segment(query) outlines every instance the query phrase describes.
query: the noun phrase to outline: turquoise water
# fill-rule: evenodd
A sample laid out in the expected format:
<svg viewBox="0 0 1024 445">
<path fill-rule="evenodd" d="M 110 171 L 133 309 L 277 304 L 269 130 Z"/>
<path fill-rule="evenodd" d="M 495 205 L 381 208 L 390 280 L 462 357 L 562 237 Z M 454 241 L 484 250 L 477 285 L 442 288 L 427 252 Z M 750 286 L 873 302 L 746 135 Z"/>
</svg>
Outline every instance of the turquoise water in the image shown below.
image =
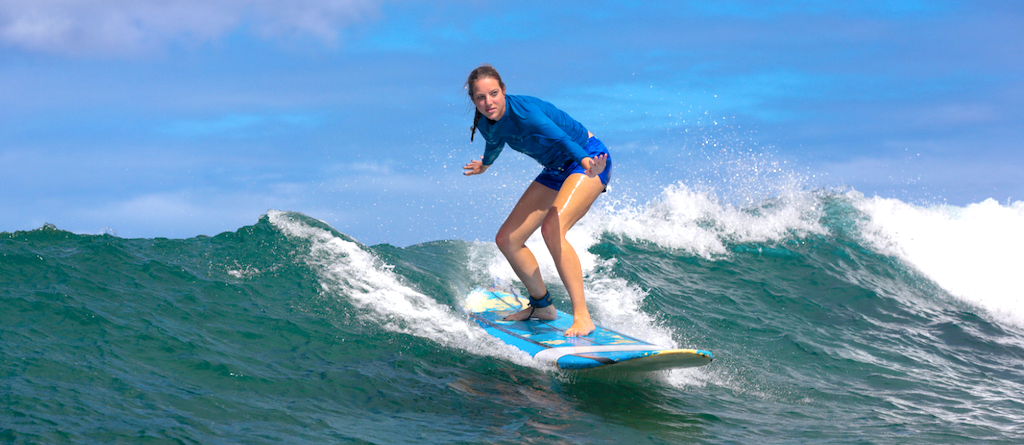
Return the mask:
<svg viewBox="0 0 1024 445">
<path fill-rule="evenodd" d="M 0 443 L 748 443 L 752 442 L 917 443 L 1020 443 L 1024 438 L 1024 325 L 1016 277 L 987 278 L 989 254 L 970 257 L 959 247 L 946 249 L 948 256 L 918 250 L 916 242 L 939 233 L 952 246 L 983 229 L 969 225 L 971 212 L 988 210 L 1019 218 L 1024 209 L 991 203 L 965 208 L 917 208 L 893 201 L 848 194 L 802 192 L 740 209 L 681 187 L 669 187 L 658 200 L 637 208 L 597 209 L 580 224 L 570 239 L 582 253 L 590 307 L 599 324 L 669 346 L 711 350 L 716 360 L 707 367 L 622 378 L 599 378 L 548 369 L 484 334 L 459 308 L 462 296 L 477 285 L 517 284 L 493 245 L 452 239 L 404 247 L 364 245 L 304 214 L 270 211 L 253 225 L 212 237 L 172 240 L 72 234 L 49 225 L 33 231 L 0 234 Z M 950 222 L 965 222 L 959 233 L 930 230 Z M 551 285 L 557 305 L 568 307 L 564 289 Z M 544 263 L 545 276 L 555 277 L 551 264 Z"/>
</svg>

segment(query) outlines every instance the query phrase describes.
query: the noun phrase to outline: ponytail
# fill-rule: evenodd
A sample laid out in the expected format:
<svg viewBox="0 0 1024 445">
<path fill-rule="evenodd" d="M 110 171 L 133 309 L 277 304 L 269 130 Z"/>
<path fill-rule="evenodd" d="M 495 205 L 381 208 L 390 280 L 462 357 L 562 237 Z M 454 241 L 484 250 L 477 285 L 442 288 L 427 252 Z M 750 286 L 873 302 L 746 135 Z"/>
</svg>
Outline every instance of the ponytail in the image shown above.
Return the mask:
<svg viewBox="0 0 1024 445">
<path fill-rule="evenodd" d="M 480 110 L 475 110 L 475 115 L 471 129 L 471 143 L 474 139 L 474 138 L 477 127 L 479 121 L 483 114 L 478 111 Z"/>
</svg>

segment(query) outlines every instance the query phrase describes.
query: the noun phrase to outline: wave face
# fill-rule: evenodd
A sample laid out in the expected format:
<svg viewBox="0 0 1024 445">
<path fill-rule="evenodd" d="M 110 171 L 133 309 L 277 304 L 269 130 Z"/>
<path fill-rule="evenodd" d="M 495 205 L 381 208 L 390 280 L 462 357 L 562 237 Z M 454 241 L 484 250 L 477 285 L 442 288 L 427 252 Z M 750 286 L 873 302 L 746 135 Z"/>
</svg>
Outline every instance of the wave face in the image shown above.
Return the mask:
<svg viewBox="0 0 1024 445">
<path fill-rule="evenodd" d="M 0 441 L 18 443 L 270 443 L 535 443 L 709 443 L 790 442 L 949 443 L 970 442 L 1019 443 L 1024 437 L 1024 306 L 1019 276 L 1024 204 L 1002 205 L 989 201 L 966 207 L 917 207 L 896 201 L 850 193 L 795 192 L 742 208 L 717 202 L 714 197 L 678 185 L 665 188 L 658 199 L 638 207 L 594 209 L 569 235 L 582 257 L 591 312 L 600 324 L 667 346 L 710 349 L 717 359 L 707 367 L 616 379 L 564 373 L 542 366 L 485 334 L 461 312 L 462 296 L 478 285 L 520 286 L 493 245 L 452 240 L 401 247 L 362 245 L 324 223 L 298 213 L 271 211 L 252 226 L 215 236 L 179 240 L 77 235 L 48 226 L 32 231 L 0 234 L 0 380 Z M 569 307 L 563 287 L 551 283 L 556 305 Z M 539 240 L 530 240 L 542 260 L 548 257 Z M 541 265 L 546 277 L 557 277 L 549 260 Z"/>
</svg>

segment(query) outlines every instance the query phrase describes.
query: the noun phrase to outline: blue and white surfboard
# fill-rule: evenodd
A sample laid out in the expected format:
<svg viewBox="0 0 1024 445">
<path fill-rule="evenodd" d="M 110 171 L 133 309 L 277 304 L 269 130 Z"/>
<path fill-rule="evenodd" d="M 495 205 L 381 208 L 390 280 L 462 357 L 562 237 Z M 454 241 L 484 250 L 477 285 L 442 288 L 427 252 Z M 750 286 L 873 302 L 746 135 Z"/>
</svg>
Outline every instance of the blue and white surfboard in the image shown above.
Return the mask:
<svg viewBox="0 0 1024 445">
<path fill-rule="evenodd" d="M 559 310 L 556 319 L 549 321 L 533 319 L 524 321 L 504 321 L 504 317 L 528 306 L 527 298 L 494 288 L 485 290 L 478 288 L 468 294 L 465 308 L 468 314 L 489 333 L 505 342 L 526 352 L 538 360 L 568 370 L 611 369 L 617 371 L 650 371 L 701 366 L 711 363 L 713 355 L 707 351 L 688 349 L 666 349 L 599 326 L 592 334 L 584 337 L 564 337 L 564 331 L 572 325 L 572 316 Z"/>
</svg>

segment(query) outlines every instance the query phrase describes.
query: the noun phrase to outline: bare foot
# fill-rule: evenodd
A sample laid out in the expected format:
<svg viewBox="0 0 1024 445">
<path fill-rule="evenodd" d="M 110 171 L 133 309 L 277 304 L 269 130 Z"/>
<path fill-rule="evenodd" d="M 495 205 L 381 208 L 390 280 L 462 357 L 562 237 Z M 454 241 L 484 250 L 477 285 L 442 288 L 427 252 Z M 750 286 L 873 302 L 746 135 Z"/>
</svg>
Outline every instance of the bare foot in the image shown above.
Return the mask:
<svg viewBox="0 0 1024 445">
<path fill-rule="evenodd" d="M 589 319 L 582 319 L 579 317 L 574 317 L 574 323 L 565 331 L 564 335 L 567 337 L 579 337 L 586 336 L 593 332 L 596 328 L 595 324 Z"/>
<path fill-rule="evenodd" d="M 557 316 L 557 312 L 553 304 L 542 308 L 535 308 L 529 307 L 519 312 L 505 317 L 504 319 L 508 321 L 522 321 L 530 318 L 534 318 L 544 320 L 554 320 Z M 531 316 L 531 310 L 533 311 Z"/>
</svg>

